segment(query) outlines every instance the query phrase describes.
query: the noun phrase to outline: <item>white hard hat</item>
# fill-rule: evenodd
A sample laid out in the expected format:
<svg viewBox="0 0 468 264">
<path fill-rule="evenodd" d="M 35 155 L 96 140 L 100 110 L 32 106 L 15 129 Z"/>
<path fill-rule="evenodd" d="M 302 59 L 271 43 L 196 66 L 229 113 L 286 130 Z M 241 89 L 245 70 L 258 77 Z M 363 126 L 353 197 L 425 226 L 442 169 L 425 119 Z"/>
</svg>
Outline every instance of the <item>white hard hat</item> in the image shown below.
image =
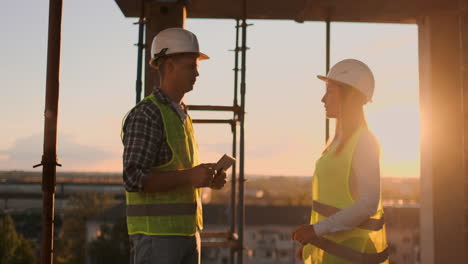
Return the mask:
<svg viewBox="0 0 468 264">
<path fill-rule="evenodd" d="M 322 80 L 327 81 L 333 81 L 350 86 L 354 88 L 359 91 L 366 96 L 369 101 L 371 101 L 373 96 L 375 83 L 373 74 L 369 67 L 364 63 L 358 60 L 352 59 L 347 59 L 339 62 L 334 65 L 330 70 L 327 76 L 323 76 L 319 75 L 317 77 Z"/>
<path fill-rule="evenodd" d="M 200 52 L 197 37 L 191 32 L 182 28 L 169 28 L 161 31 L 153 38 L 151 49 L 151 55 L 150 64 L 157 59 L 164 56 L 172 54 L 185 53 L 199 53 L 199 59 L 209 59 L 209 57 L 203 53 Z"/>
</svg>

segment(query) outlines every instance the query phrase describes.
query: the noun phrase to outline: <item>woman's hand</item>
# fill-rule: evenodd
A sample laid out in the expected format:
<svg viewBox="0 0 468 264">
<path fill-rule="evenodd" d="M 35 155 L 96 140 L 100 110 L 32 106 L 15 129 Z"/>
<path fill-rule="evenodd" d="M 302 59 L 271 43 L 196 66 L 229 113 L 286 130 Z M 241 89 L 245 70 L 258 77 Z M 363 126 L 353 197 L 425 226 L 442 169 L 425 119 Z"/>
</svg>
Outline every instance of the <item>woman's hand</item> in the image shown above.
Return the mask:
<svg viewBox="0 0 468 264">
<path fill-rule="evenodd" d="M 292 232 L 292 240 L 295 240 L 304 245 L 308 244 L 310 241 L 314 240 L 317 236 L 314 229 L 313 225 L 303 225 L 299 227 Z"/>
</svg>

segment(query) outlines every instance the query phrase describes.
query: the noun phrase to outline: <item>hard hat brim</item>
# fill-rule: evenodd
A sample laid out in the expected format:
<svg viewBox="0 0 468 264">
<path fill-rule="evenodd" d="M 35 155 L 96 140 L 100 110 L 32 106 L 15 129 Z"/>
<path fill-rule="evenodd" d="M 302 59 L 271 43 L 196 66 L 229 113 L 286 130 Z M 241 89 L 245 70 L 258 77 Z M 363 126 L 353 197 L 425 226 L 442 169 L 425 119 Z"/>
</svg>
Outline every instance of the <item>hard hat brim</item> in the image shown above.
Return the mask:
<svg viewBox="0 0 468 264">
<path fill-rule="evenodd" d="M 200 60 L 204 60 L 209 59 L 211 58 L 207 55 L 201 52 L 198 52 L 199 56 L 198 59 Z M 158 67 L 152 64 L 155 60 L 156 59 L 152 58 L 149 61 L 149 65 L 154 68 L 157 69 L 158 69 Z M 171 53 L 173 54 L 168 54 L 165 56 L 175 54 L 180 54 L 178 53 Z"/>
<path fill-rule="evenodd" d="M 329 80 L 331 80 L 325 76 L 319 75 L 316 76 L 316 77 L 321 80 L 327 82 Z"/>
<path fill-rule="evenodd" d="M 322 75 L 317 75 L 317 78 L 323 81 L 328 82 L 332 82 L 343 85 L 349 86 L 348 84 L 338 81 L 334 79 L 332 79 Z"/>
<path fill-rule="evenodd" d="M 182 54 L 198 54 L 198 59 L 200 60 L 204 60 L 209 59 L 211 58 L 207 55 L 201 52 L 176 52 L 172 53 L 167 53 L 166 56 Z"/>
<path fill-rule="evenodd" d="M 317 75 L 317 78 L 323 81 L 328 82 L 332 82 L 339 85 L 347 86 L 352 87 L 352 85 L 346 83 L 333 79 L 329 78 L 325 76 L 319 75 Z"/>
<path fill-rule="evenodd" d="M 203 53 L 199 52 L 199 57 L 198 58 L 199 60 L 203 60 L 210 59 L 210 57 Z"/>
<path fill-rule="evenodd" d="M 363 92 L 359 90 L 350 85 L 343 82 L 338 81 L 327 77 L 322 75 L 317 75 L 317 78 L 323 81 L 328 82 L 333 82 L 337 84 L 346 86 L 351 88 L 357 91 L 362 94 L 367 98 L 368 102 L 372 102 L 372 98 L 362 93 Z"/>
</svg>

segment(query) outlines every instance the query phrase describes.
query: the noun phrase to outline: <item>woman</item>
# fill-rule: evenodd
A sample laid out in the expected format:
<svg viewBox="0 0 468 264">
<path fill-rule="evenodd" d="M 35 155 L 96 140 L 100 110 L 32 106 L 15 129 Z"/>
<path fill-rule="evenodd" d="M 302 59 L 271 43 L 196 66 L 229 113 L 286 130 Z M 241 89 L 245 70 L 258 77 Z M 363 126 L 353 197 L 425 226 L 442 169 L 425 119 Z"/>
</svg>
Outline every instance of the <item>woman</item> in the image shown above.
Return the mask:
<svg viewBox="0 0 468 264">
<path fill-rule="evenodd" d="M 380 197 L 380 169 L 379 165 L 380 153 L 378 142 L 367 125 L 362 107 L 372 99 L 374 88 L 374 79 L 371 71 L 366 64 L 354 59 L 348 59 L 339 62 L 332 67 L 327 77 L 317 76 L 326 82 L 326 92 L 322 100 L 325 106 L 327 117 L 336 119 L 335 135 L 323 152 L 321 158 L 317 161 L 312 186 L 312 195 L 313 201 L 310 225 L 303 225 L 294 230 L 291 239 L 299 241 L 302 245 L 298 252 L 298 257 L 302 257 L 305 263 L 388 263 L 388 258 L 385 228 L 383 221 L 383 210 Z"/>
</svg>

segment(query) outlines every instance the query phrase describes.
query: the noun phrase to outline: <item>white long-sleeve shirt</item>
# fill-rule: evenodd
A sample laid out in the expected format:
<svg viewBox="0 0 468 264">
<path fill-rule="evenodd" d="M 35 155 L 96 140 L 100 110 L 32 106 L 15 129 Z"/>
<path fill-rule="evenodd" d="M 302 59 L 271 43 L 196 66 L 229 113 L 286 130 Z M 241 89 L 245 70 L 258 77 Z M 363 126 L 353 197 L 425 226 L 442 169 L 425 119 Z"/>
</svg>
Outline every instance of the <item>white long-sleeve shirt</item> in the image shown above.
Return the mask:
<svg viewBox="0 0 468 264">
<path fill-rule="evenodd" d="M 352 205 L 325 219 L 315 224 L 314 228 L 317 235 L 322 236 L 337 232 L 350 230 L 356 227 L 364 221 L 375 214 L 378 206 L 380 195 L 380 172 L 379 159 L 380 153 L 378 143 L 375 137 L 370 131 L 367 130 L 361 134 L 353 156 L 350 180 L 350 187 L 352 196 L 355 201 Z M 340 141 L 336 138 L 332 144 L 336 144 Z"/>
</svg>

